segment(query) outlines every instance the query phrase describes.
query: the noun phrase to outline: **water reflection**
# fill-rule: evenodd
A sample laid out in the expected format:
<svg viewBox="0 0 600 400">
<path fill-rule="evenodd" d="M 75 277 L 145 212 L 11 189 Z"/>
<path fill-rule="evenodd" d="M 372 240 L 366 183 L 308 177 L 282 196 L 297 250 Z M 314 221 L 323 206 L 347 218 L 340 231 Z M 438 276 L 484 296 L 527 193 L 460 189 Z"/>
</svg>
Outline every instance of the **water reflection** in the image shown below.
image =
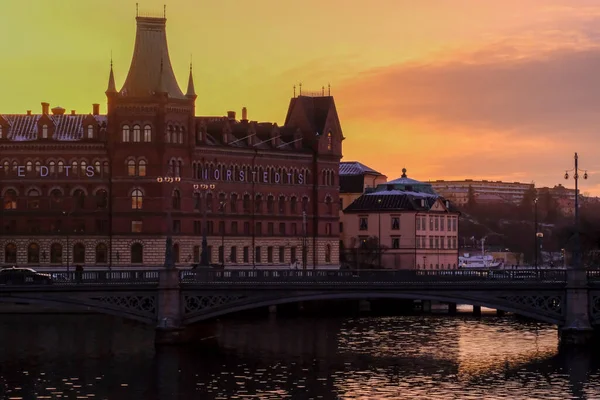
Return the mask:
<svg viewBox="0 0 600 400">
<path fill-rule="evenodd" d="M 75 315 L 59 316 L 44 315 L 30 316 L 3 315 L 0 324 L 0 366 L 0 398 L 89 398 L 162 400 L 178 398 L 226 399 L 247 398 L 274 399 L 299 398 L 346 399 L 447 399 L 451 398 L 522 399 L 587 399 L 600 398 L 600 379 L 597 362 L 590 352 L 558 353 L 556 329 L 548 325 L 522 322 L 510 317 L 476 319 L 458 316 L 352 318 L 227 320 L 215 323 L 213 340 L 199 342 L 196 347 L 154 349 L 152 328 L 108 317 Z"/>
</svg>

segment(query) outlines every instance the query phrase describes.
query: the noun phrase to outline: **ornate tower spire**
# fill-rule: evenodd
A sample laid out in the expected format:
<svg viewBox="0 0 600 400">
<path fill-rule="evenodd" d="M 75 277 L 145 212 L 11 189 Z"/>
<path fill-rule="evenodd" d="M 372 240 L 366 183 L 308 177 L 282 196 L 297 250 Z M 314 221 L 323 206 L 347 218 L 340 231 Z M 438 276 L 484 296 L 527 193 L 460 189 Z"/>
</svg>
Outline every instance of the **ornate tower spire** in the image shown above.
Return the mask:
<svg viewBox="0 0 600 400">
<path fill-rule="evenodd" d="M 190 70 L 188 84 L 186 96 L 187 97 L 195 100 L 197 97 L 195 90 L 194 84 L 193 77 L 192 63 L 190 61 Z"/>
<path fill-rule="evenodd" d="M 117 93 L 114 76 L 113 70 L 113 66 L 112 57 L 111 58 L 109 79 L 107 91 L 105 93 L 107 94 L 111 93 L 112 94 Z"/>
</svg>

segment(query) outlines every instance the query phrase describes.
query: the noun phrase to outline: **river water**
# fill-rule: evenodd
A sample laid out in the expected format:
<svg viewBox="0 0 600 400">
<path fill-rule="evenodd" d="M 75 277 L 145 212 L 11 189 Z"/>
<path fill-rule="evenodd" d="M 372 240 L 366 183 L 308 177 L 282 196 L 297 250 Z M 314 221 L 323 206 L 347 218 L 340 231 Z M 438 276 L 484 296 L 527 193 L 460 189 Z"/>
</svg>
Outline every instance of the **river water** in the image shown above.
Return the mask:
<svg viewBox="0 0 600 400">
<path fill-rule="evenodd" d="M 0 315 L 0 399 L 108 399 L 112 400 L 221 399 L 567 399 L 600 399 L 600 362 L 591 352 L 558 352 L 556 327 L 519 320 L 513 316 L 475 318 L 467 315 L 447 316 L 438 315 L 393 317 L 291 318 L 262 317 L 220 321 L 213 324 L 214 337 L 200 341 L 195 347 L 154 349 L 152 329 L 136 323 L 100 315 Z"/>
</svg>

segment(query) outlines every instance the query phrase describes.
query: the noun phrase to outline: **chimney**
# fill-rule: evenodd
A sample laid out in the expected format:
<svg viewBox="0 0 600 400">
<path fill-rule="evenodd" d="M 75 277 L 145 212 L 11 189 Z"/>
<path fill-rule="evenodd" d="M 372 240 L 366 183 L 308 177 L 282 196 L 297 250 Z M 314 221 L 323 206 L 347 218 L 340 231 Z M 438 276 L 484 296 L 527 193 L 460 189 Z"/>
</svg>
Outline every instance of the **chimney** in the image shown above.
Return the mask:
<svg viewBox="0 0 600 400">
<path fill-rule="evenodd" d="M 46 115 L 49 114 L 49 103 L 43 102 L 41 103 L 42 107 L 42 114 Z"/>
<path fill-rule="evenodd" d="M 230 120 L 235 120 L 236 115 L 235 111 L 228 111 L 227 114 L 227 118 Z"/>
<path fill-rule="evenodd" d="M 244 107 L 242 109 L 242 121 L 245 122 L 247 121 L 247 109 L 248 108 Z"/>
<path fill-rule="evenodd" d="M 74 116 L 76 115 L 76 110 L 71 110 L 71 115 Z"/>
<path fill-rule="evenodd" d="M 31 113 L 31 110 L 27 110 L 27 115 L 29 116 L 33 115 Z"/>
<path fill-rule="evenodd" d="M 93 106 L 93 112 L 92 114 L 96 116 L 100 114 L 100 104 L 95 103 L 91 106 Z"/>
</svg>

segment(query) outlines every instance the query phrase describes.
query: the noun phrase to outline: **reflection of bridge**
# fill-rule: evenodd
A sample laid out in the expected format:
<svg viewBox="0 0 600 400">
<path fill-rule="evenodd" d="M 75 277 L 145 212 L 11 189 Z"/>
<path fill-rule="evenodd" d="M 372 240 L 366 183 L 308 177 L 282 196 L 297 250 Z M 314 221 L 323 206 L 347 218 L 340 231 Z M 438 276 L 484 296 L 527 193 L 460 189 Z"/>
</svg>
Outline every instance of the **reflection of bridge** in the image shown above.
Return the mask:
<svg viewBox="0 0 600 400">
<path fill-rule="evenodd" d="M 234 312 L 279 304 L 317 300 L 390 298 L 431 300 L 488 307 L 516 313 L 558 325 L 567 339 L 590 335 L 592 325 L 600 325 L 600 271 L 549 270 L 463 271 L 426 271 L 404 270 L 383 271 L 263 270 L 175 270 L 147 271 L 139 270 L 119 271 L 69 272 L 60 274 L 61 280 L 55 280 L 54 285 L 0 285 L 0 302 L 33 303 L 54 306 L 64 305 L 133 319 L 157 326 L 157 340 L 169 342 L 182 339 L 185 326 Z"/>
</svg>

